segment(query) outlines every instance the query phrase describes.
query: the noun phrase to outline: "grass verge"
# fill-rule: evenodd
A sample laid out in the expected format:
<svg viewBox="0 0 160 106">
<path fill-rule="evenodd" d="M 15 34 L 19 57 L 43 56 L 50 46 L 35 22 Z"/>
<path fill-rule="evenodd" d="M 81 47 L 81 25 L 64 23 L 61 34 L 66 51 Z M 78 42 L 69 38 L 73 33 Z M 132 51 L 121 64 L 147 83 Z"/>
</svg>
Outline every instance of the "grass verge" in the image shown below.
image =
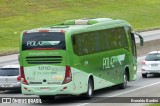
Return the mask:
<svg viewBox="0 0 160 106">
<path fill-rule="evenodd" d="M 20 33 L 24 30 L 26 30 L 38 27 L 45 26 L 57 23 L 62 22 L 65 20 L 83 18 L 109 17 L 115 19 L 122 19 L 127 21 L 132 25 L 135 30 L 147 30 L 160 28 L 160 23 L 159 25 L 160 17 L 159 11 L 160 9 L 160 1 L 158 0 L 133 0 L 135 1 L 127 0 L 80 0 L 82 1 L 76 0 L 0 0 L 0 44 L 1 42 L 0 49 L 0 53 L 4 52 L 3 53 L 11 51 L 18 50 L 19 44 L 19 39 Z"/>
</svg>

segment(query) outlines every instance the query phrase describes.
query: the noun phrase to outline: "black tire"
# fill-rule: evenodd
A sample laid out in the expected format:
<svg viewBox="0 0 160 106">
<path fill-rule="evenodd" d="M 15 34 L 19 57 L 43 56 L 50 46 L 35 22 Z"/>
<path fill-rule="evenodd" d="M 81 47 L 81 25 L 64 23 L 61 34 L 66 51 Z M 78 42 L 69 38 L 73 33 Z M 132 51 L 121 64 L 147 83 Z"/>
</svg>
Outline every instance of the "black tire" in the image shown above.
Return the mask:
<svg viewBox="0 0 160 106">
<path fill-rule="evenodd" d="M 127 87 L 128 81 L 128 74 L 127 76 L 126 71 L 123 76 L 123 83 L 119 85 L 120 90 L 121 89 L 125 89 Z"/>
<path fill-rule="evenodd" d="M 54 101 L 55 97 L 56 96 L 52 96 L 48 95 L 50 96 L 46 95 L 48 96 L 39 96 L 40 100 L 41 98 L 42 103 L 44 103 L 49 102 L 49 103 L 53 101 Z"/>
<path fill-rule="evenodd" d="M 147 78 L 147 74 L 142 74 L 143 79 L 144 78 Z"/>
<path fill-rule="evenodd" d="M 83 96 L 84 99 L 91 99 L 93 97 L 93 93 L 94 89 L 93 82 L 90 78 L 88 82 L 88 87 L 87 91 Z"/>
</svg>

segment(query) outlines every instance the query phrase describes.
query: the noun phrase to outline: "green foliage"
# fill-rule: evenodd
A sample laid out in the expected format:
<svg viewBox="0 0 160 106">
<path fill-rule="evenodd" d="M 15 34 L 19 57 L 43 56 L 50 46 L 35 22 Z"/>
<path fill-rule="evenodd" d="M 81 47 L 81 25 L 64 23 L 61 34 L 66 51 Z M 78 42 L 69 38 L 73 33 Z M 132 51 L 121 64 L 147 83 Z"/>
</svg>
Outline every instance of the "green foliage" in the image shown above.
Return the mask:
<svg viewBox="0 0 160 106">
<path fill-rule="evenodd" d="M 160 1 L 158 0 L 0 0 L 0 43 L 1 41 L 0 48 L 0 53 L 1 51 L 12 50 L 18 50 L 20 32 L 24 30 L 32 29 L 33 28 L 45 26 L 57 23 L 62 22 L 65 20 L 83 18 L 110 17 L 108 18 L 118 19 L 122 19 L 127 21 L 132 25 L 135 30 L 144 30 L 149 29 L 160 28 L 160 23 L 159 25 L 160 17 L 159 11 L 160 9 Z"/>
</svg>

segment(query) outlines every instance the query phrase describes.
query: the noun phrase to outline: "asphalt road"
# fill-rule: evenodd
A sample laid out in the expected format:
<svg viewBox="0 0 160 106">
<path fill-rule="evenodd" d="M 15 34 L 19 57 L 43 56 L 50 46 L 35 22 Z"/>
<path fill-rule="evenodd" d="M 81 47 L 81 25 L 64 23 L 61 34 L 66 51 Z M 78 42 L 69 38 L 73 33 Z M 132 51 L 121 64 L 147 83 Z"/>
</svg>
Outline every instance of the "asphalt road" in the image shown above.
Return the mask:
<svg viewBox="0 0 160 106">
<path fill-rule="evenodd" d="M 19 64 L 18 61 L 18 54 L 13 54 L 15 55 L 2 56 L 0 58 L 0 67 L 1 67 L 8 64 Z"/>
<path fill-rule="evenodd" d="M 155 31 L 150 31 L 142 32 L 140 33 L 144 39 L 144 42 L 153 40 L 160 39 L 160 30 L 153 30 Z M 135 36 L 136 40 L 136 43 L 139 43 L 140 41 L 138 37 L 139 36 Z"/>
<path fill-rule="evenodd" d="M 113 87 L 107 88 L 100 90 L 94 92 L 94 98 L 90 100 L 84 100 L 74 96 L 64 97 L 57 97 L 55 101 L 53 101 L 57 103 L 52 103 L 46 104 L 44 105 L 52 105 L 78 106 L 99 106 L 97 105 L 106 106 L 107 104 L 110 106 L 117 106 L 117 103 L 108 103 L 107 101 L 107 97 L 113 97 L 115 100 L 118 99 L 122 100 L 126 98 L 122 98 L 127 96 L 126 100 L 128 97 L 141 97 L 138 99 L 142 99 L 144 97 L 160 97 L 159 88 L 160 90 L 160 80 L 159 76 L 152 76 L 152 75 L 147 78 L 142 78 L 141 76 L 141 72 L 140 67 L 141 69 L 141 63 L 144 59 L 144 56 L 138 58 L 138 65 L 137 80 L 128 83 L 128 87 L 127 88 L 123 90 L 119 90 L 117 87 Z M 11 91 L 0 91 L 0 97 L 38 97 L 36 96 L 29 96 L 23 95 L 19 92 Z M 122 103 L 118 103 L 118 105 L 125 106 L 123 105 L 140 106 L 146 104 L 144 103 L 123 103 L 129 101 L 125 101 Z M 12 63 L 14 64 L 18 64 L 18 61 L 13 59 L 12 56 L 14 57 L 18 55 L 12 55 L 8 58 L 15 60 L 13 61 L 7 61 L 2 63 L 1 65 L 4 64 L 8 64 Z M 30 105 L 28 104 L 0 104 L 0 106 L 2 105 L 5 106 L 18 106 L 22 105 L 25 106 Z M 45 104 L 30 104 L 31 105 L 43 105 Z M 7 59 L 7 56 L 3 59 L 3 60 Z M 119 98 L 114 98 L 115 97 L 121 97 Z M 2 57 L 0 57 L 1 58 L 2 60 Z M 133 98 L 129 98 L 131 99 Z"/>
</svg>

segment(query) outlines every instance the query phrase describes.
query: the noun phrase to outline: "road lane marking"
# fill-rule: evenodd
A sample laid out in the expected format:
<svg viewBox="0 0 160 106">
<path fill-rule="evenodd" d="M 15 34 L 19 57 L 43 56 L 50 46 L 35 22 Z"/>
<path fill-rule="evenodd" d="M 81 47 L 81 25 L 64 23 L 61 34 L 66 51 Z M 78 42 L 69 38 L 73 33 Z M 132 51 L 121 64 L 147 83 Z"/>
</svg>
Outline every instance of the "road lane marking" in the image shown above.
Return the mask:
<svg viewBox="0 0 160 106">
<path fill-rule="evenodd" d="M 160 82 L 156 82 L 158 83 L 154 83 L 149 85 L 144 86 L 134 89 L 120 93 L 113 95 L 107 97 L 113 97 L 117 96 L 128 93 L 142 89 L 148 87 L 155 85 L 160 84 Z M 98 101 L 106 99 L 105 97 L 104 99 L 100 99 L 93 101 L 92 101 L 89 103 L 85 103 L 78 105 L 75 106 L 82 106 L 90 104 Z"/>
<path fill-rule="evenodd" d="M 134 89 L 124 92 L 110 96 L 108 97 L 113 97 L 127 93 L 128 93 L 142 89 L 148 87 L 155 85 L 160 84 L 160 82 L 156 82 L 158 83 L 154 83 L 149 85 L 144 86 Z"/>
</svg>

